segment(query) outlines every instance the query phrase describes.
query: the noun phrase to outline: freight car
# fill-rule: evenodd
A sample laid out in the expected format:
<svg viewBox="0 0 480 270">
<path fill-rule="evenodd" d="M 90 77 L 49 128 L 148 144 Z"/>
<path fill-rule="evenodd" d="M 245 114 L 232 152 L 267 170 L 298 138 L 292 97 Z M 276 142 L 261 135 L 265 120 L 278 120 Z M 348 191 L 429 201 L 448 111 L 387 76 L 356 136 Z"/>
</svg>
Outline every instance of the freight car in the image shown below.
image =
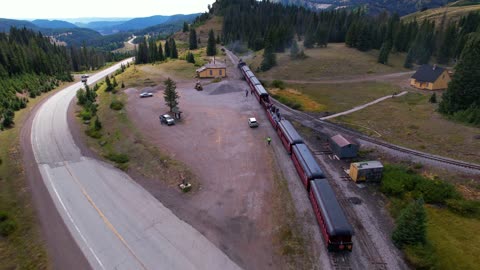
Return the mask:
<svg viewBox="0 0 480 270">
<path fill-rule="evenodd" d="M 296 144 L 292 146 L 292 152 L 291 157 L 302 182 L 307 190 L 309 191 L 310 180 L 317 179 L 321 179 L 325 178 L 325 175 L 308 148 L 305 144 L 301 143 L 302 144 Z"/>
<path fill-rule="evenodd" d="M 347 220 L 339 204 L 331 187 L 326 179 L 317 179 L 310 181 L 310 188 L 309 197 L 319 225 L 326 243 L 327 249 L 330 251 L 352 251 L 353 244 L 352 241 L 353 229 Z"/>
<path fill-rule="evenodd" d="M 303 143 L 303 139 L 298 133 L 291 123 L 287 120 L 283 120 L 278 123 L 278 125 L 277 132 L 284 146 L 289 154 L 293 153 L 292 152 L 292 146 L 298 144 Z"/>
</svg>

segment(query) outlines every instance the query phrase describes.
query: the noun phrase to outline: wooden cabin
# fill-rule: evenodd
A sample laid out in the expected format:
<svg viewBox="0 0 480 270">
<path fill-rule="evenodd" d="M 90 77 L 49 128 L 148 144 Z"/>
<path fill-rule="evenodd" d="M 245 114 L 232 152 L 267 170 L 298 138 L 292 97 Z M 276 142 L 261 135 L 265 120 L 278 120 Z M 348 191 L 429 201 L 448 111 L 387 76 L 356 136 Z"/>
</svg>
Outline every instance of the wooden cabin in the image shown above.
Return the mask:
<svg viewBox="0 0 480 270">
<path fill-rule="evenodd" d="M 197 77 L 200 78 L 216 78 L 220 77 L 222 78 L 226 77 L 226 65 L 222 63 L 210 63 L 196 70 Z"/>
<path fill-rule="evenodd" d="M 444 68 L 440 67 L 436 65 L 431 66 L 431 65 L 426 64 L 421 66 L 411 78 L 410 85 L 416 88 L 420 89 L 435 90 L 439 90 L 446 89 L 451 79 L 448 71 Z"/>
</svg>

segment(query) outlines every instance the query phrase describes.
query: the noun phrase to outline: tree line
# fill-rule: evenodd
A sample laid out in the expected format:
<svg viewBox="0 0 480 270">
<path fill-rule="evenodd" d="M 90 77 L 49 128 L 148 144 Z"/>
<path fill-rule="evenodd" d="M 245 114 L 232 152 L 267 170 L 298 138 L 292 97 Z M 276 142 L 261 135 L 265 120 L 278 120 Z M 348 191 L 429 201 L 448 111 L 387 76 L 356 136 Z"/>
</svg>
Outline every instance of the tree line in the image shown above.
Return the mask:
<svg viewBox="0 0 480 270">
<path fill-rule="evenodd" d="M 48 38 L 37 32 L 24 28 L 18 28 L 12 27 L 8 33 L 0 33 L 0 129 L 11 127 L 14 123 L 14 111 L 25 108 L 28 102 L 28 98 L 33 98 L 58 86 L 60 81 L 72 81 L 71 71 L 76 71 L 93 70 L 102 67 L 106 61 L 116 60 L 120 57 L 125 57 L 125 55 L 116 55 L 85 47 L 69 47 L 57 45 Z"/>
<path fill-rule="evenodd" d="M 223 16 L 223 32 L 222 37 L 224 43 L 231 43 L 239 40 L 246 43 L 248 47 L 254 50 L 259 50 L 271 46 L 274 52 L 283 52 L 295 42 L 302 41 L 305 48 L 324 47 L 330 42 L 345 42 L 347 46 L 363 51 L 374 49 L 383 49 L 383 58 L 378 61 L 387 64 L 389 52 L 407 52 L 409 56 L 404 66 L 410 67 L 413 63 L 422 64 L 427 63 L 434 55 L 438 63 L 446 64 L 451 60 L 459 57 L 468 39 L 469 34 L 476 31 L 480 24 L 480 17 L 479 13 L 472 12 L 457 22 L 448 21 L 445 14 L 438 25 L 428 21 L 401 21 L 398 15 L 384 12 L 376 16 L 371 16 L 362 8 L 352 11 L 343 9 L 319 12 L 296 6 L 287 6 L 267 1 L 243 0 L 217 0 L 212 6 L 209 11 L 197 18 L 196 24 L 214 15 Z"/>
<path fill-rule="evenodd" d="M 159 38 L 149 38 L 148 40 L 143 36 L 136 49 L 135 58 L 135 63 L 140 64 L 153 63 L 159 61 L 164 61 L 169 58 L 174 59 L 178 59 L 178 52 L 176 44 L 175 39 L 172 37 L 167 38 L 163 47 Z"/>
</svg>

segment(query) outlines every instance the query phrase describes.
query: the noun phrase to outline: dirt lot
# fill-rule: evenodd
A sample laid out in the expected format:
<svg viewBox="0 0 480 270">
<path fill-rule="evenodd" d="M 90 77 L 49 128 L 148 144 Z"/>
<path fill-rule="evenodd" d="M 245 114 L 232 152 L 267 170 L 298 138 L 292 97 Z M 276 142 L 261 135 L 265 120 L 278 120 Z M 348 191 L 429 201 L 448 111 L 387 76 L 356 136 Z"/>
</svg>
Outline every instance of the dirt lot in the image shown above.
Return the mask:
<svg viewBox="0 0 480 270">
<path fill-rule="evenodd" d="M 186 163 L 199 178 L 201 185 L 198 190 L 191 195 L 183 196 L 176 194 L 166 197 L 159 194 L 154 194 L 178 215 L 199 230 L 224 251 L 241 266 L 247 269 L 279 269 L 282 261 L 277 259 L 272 243 L 273 227 L 268 210 L 273 180 L 273 173 L 265 138 L 269 133 L 270 127 L 256 99 L 251 96 L 245 97 L 246 84 L 240 80 L 236 84 L 224 82 L 208 85 L 200 92 L 193 89 L 193 82 L 181 82 L 176 86 L 180 96 L 180 106 L 182 113 L 182 120 L 173 126 L 160 125 L 158 116 L 168 111 L 161 91 L 155 93 L 153 98 L 142 99 L 138 98 L 139 89 L 132 88 L 125 91 L 129 96 L 127 110 L 131 119 L 151 143 L 169 153 L 171 157 Z M 261 125 L 256 129 L 248 128 L 247 117 L 257 117 Z"/>
</svg>

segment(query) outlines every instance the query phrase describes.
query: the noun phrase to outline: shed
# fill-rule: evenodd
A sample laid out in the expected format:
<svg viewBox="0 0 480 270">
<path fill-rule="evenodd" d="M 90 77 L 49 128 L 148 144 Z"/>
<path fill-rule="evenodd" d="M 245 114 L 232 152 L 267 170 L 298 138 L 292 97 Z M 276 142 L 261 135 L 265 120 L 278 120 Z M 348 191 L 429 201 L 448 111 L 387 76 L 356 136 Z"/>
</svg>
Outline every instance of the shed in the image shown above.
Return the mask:
<svg viewBox="0 0 480 270">
<path fill-rule="evenodd" d="M 448 71 L 444 68 L 440 67 L 436 65 L 432 65 L 424 64 L 413 74 L 411 78 L 410 85 L 416 88 L 420 89 L 437 90 L 446 89 L 451 79 Z"/>
<path fill-rule="evenodd" d="M 346 139 L 346 138 L 339 134 L 336 135 L 330 138 L 329 143 L 331 149 L 338 158 L 351 158 L 356 157 L 359 149 L 359 146 L 351 141 Z"/>
<path fill-rule="evenodd" d="M 353 181 L 357 182 L 364 181 L 381 181 L 383 170 L 383 165 L 378 161 L 365 161 L 361 162 L 351 163 L 350 168 L 349 174 Z"/>
<path fill-rule="evenodd" d="M 200 68 L 196 70 L 197 77 L 202 78 L 209 78 L 226 77 L 226 65 L 222 63 L 209 63 Z"/>
</svg>

